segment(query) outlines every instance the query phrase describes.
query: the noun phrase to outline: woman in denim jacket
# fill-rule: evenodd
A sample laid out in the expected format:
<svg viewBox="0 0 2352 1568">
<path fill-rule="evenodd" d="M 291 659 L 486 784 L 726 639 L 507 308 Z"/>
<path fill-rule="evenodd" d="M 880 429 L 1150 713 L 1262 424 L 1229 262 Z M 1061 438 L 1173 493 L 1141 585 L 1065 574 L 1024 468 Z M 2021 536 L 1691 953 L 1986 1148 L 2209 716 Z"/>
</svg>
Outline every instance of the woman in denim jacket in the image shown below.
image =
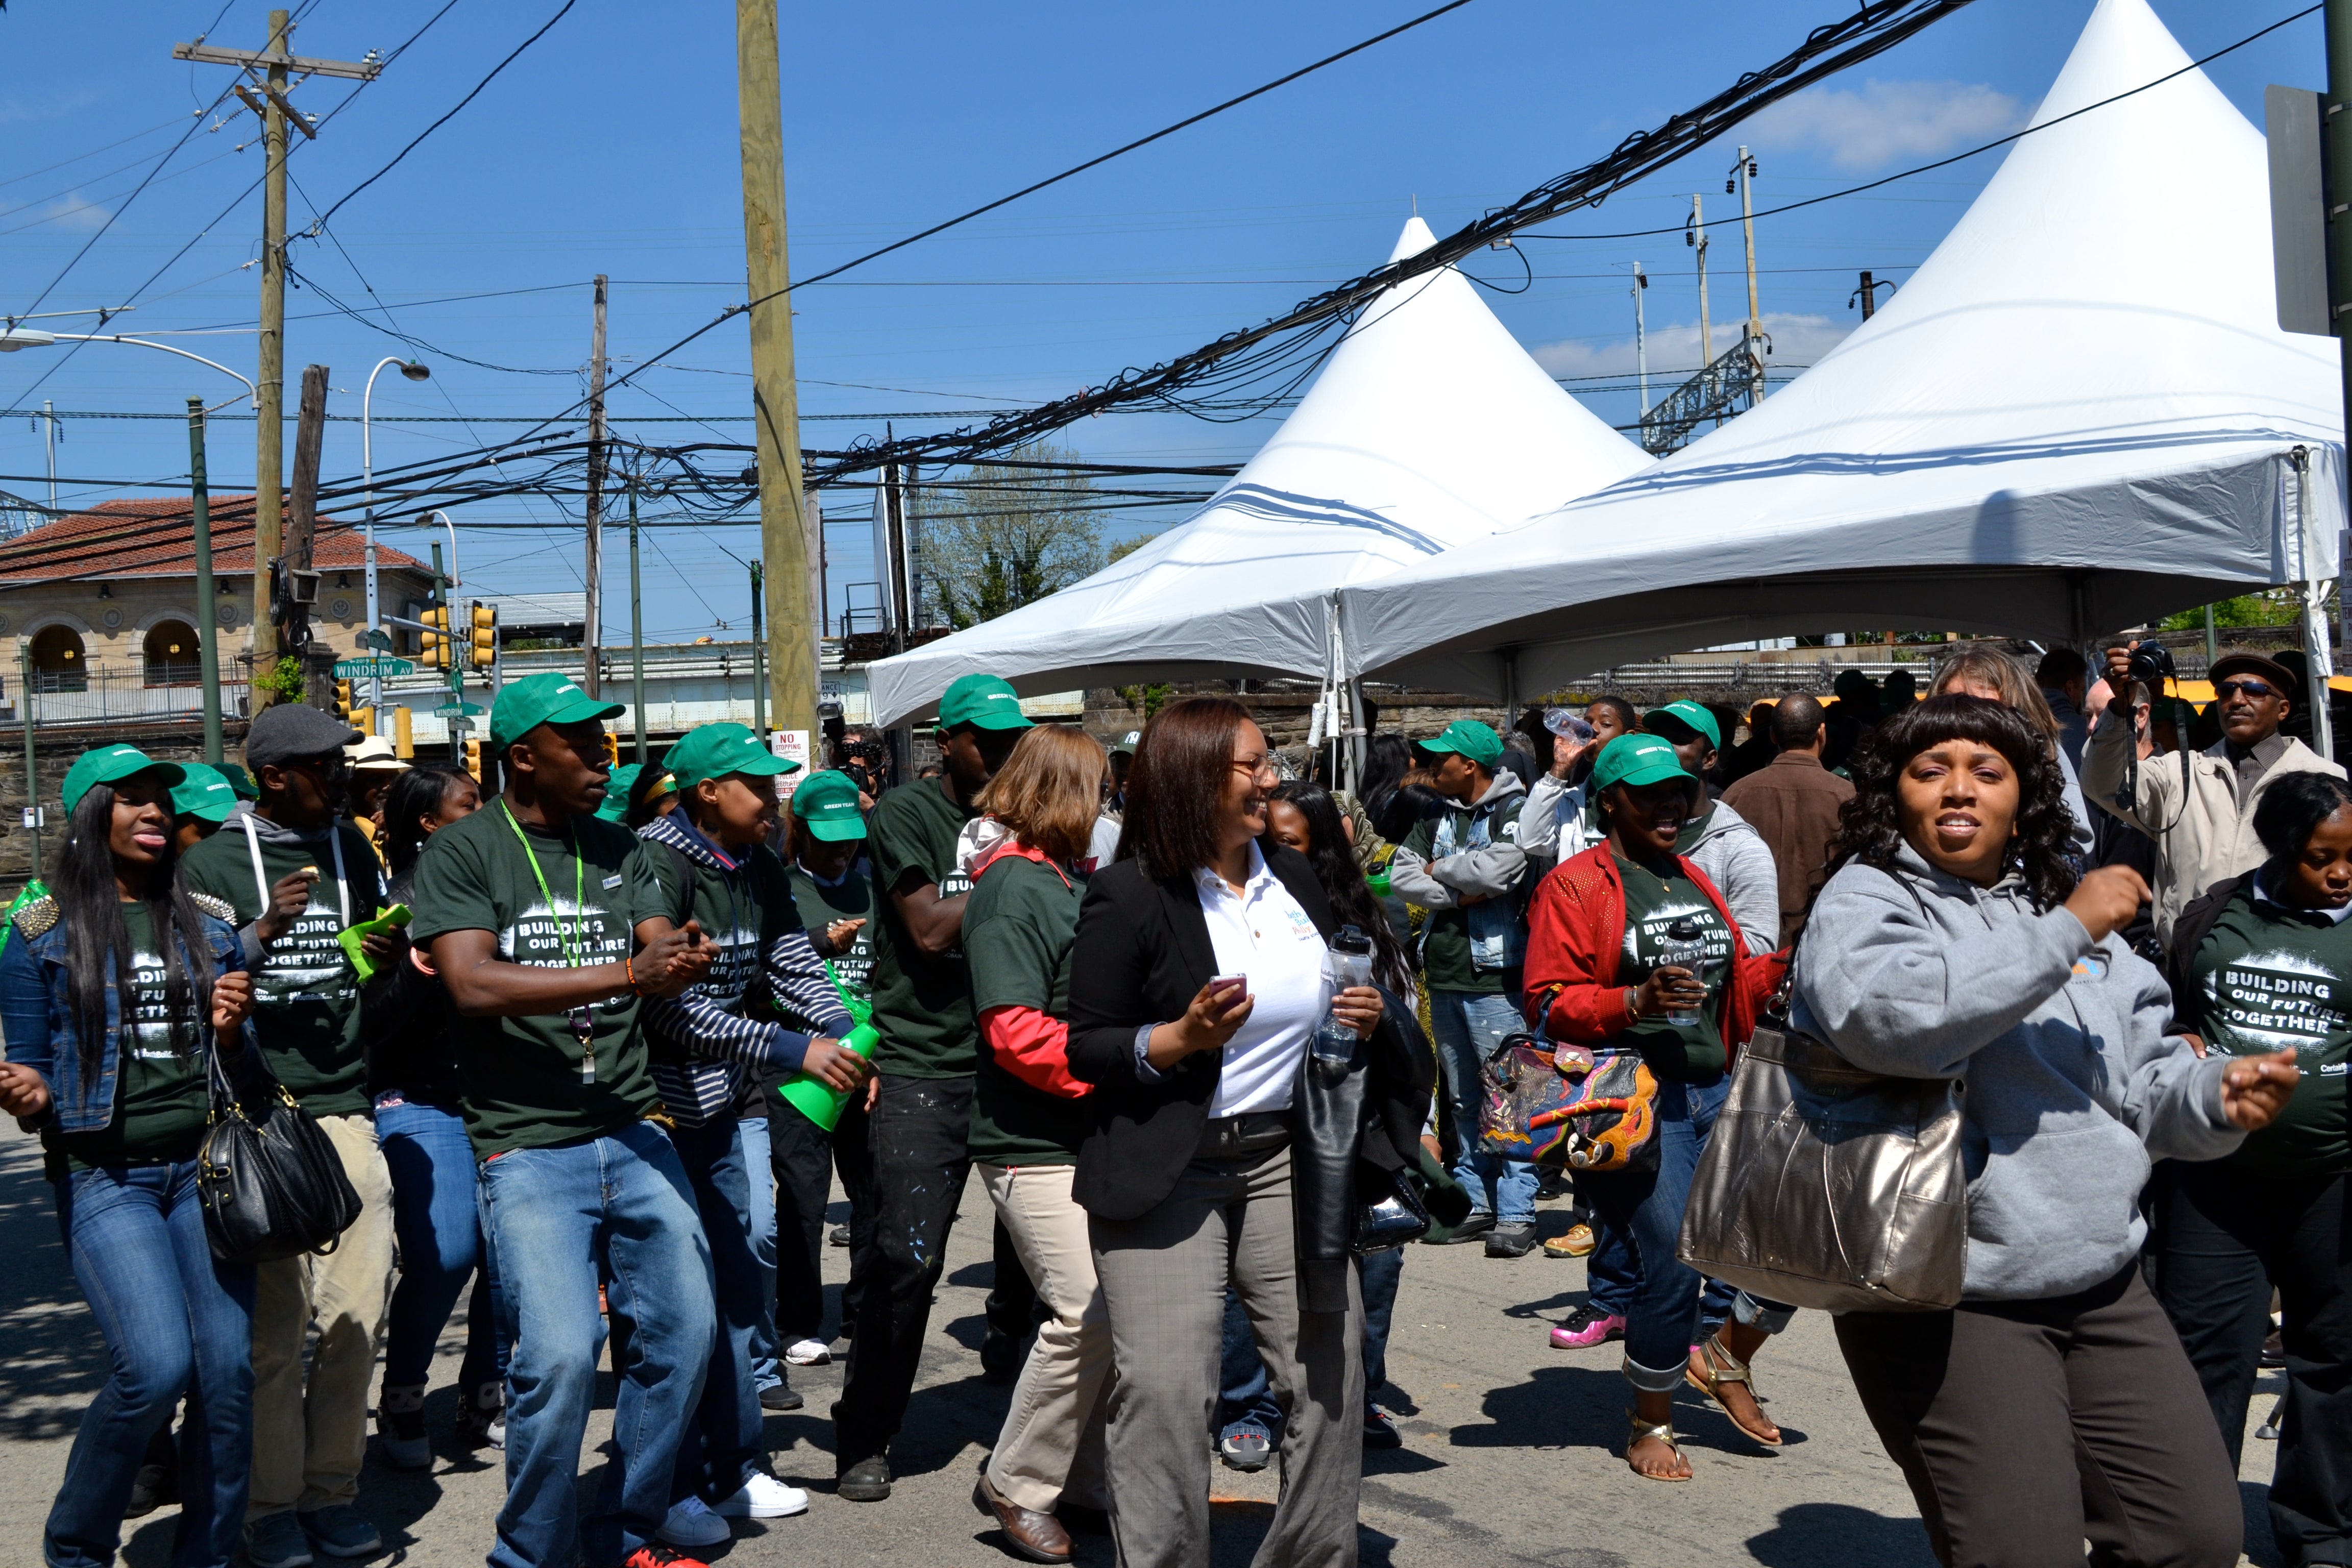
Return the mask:
<svg viewBox="0 0 2352 1568">
<path fill-rule="evenodd" d="M 120 744 L 84 753 L 68 773 L 62 794 L 71 836 L 49 893 L 16 910 L 0 963 L 0 1019 L 8 1061 L 0 1068 L 0 1110 L 41 1134 L 69 1263 L 105 1338 L 111 1373 L 88 1407 L 45 1530 L 43 1557 L 54 1568 L 111 1563 L 132 1485 L 151 1437 L 184 1393 L 189 1404 L 179 1463 L 183 1504 L 172 1561 L 177 1568 L 226 1568 L 244 1523 L 251 1446 L 250 1318 L 254 1269 L 212 1257 L 197 1195 L 196 1158 L 207 1122 L 207 1037 L 219 1039 L 240 1078 L 254 1061 L 238 1042 L 252 994 L 236 934 L 213 906 L 175 885 L 171 791 L 183 771 Z"/>
</svg>

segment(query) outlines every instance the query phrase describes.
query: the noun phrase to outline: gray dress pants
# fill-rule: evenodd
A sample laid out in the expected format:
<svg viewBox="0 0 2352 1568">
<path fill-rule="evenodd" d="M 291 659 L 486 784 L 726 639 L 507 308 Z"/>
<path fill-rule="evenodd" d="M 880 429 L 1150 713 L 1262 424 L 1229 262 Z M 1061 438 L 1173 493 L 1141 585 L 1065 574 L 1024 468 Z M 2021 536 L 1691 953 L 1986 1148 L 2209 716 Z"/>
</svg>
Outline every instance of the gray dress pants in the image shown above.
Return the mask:
<svg viewBox="0 0 2352 1568">
<path fill-rule="evenodd" d="M 1281 1450 L 1282 1498 L 1254 1568 L 1352 1568 L 1357 1562 L 1364 1390 L 1361 1357 L 1362 1306 L 1354 1269 L 1349 1270 L 1347 1311 L 1307 1314 L 1298 1309 L 1289 1151 L 1283 1145 L 1241 1149 L 1233 1158 L 1196 1158 L 1161 1204 L 1135 1220 L 1090 1219 L 1091 1245 L 1109 1320 L 1116 1375 L 1108 1405 L 1108 1468 L 1111 1524 L 1120 1568 L 1205 1568 L 1210 1559 L 1210 1480 L 1225 1295 L 1229 1279 L 1246 1310 L 1286 1419 Z"/>
</svg>

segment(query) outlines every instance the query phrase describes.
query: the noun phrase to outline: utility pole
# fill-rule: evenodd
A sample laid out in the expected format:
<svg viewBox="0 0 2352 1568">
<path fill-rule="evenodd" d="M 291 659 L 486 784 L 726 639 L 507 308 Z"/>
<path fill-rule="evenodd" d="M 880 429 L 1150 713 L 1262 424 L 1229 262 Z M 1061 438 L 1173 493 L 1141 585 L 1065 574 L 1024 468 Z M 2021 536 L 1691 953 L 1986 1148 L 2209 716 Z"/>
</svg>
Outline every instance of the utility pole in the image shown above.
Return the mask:
<svg viewBox="0 0 2352 1568">
<path fill-rule="evenodd" d="M 1632 291 L 1636 308 L 1636 331 L 1637 369 L 1641 412 L 1646 416 L 1650 404 L 1647 388 L 1644 296 L 1648 282 L 1640 262 L 1636 260 L 1632 264 L 1633 282 Z"/>
<path fill-rule="evenodd" d="M 755 561 L 749 567 L 751 599 L 751 629 L 753 731 L 760 737 L 763 745 L 768 743 L 769 727 L 763 637 L 762 572 L 761 563 Z"/>
<path fill-rule="evenodd" d="M 803 531 L 802 474 L 790 300 L 776 0 L 737 0 L 739 103 L 757 458 L 772 721 L 785 735 L 785 749 L 807 765 L 817 717 L 817 648 L 815 633 L 807 617 L 809 565 Z"/>
<path fill-rule="evenodd" d="M 647 721 L 645 706 L 645 677 L 636 475 L 632 471 L 627 483 L 630 590 L 632 626 L 632 713 L 635 734 L 635 761 L 641 768 L 648 759 Z"/>
<path fill-rule="evenodd" d="M 1750 350 L 1753 401 L 1760 403 L 1767 395 L 1761 346 L 1762 341 L 1757 276 L 1757 262 L 1752 208 L 1752 182 L 1758 168 L 1746 145 L 1739 146 L 1732 180 L 1727 180 L 1727 195 L 1736 180 L 1741 203 L 1744 233 L 1748 308 L 1746 340 L 1756 346 Z"/>
<path fill-rule="evenodd" d="M 584 634 L 586 671 L 583 686 L 591 698 L 601 698 L 602 493 L 606 467 L 604 395 L 606 367 L 606 323 L 607 276 L 600 273 L 593 279 L 593 319 L 590 368 L 590 436 L 585 516 L 585 589 Z"/>
<path fill-rule="evenodd" d="M 1702 368 L 1714 363 L 1709 315 L 1706 263 L 1706 257 L 1709 241 L 1704 223 L 1701 194 L 1694 193 L 1692 199 L 1692 214 L 1685 229 L 1685 243 L 1695 248 L 1702 342 Z"/>
<path fill-rule="evenodd" d="M 257 454 L 254 533 L 253 661 L 256 674 L 267 672 L 278 657 L 269 586 L 283 537 L 283 387 L 287 131 L 290 122 L 308 140 L 317 135 L 308 120 L 294 112 L 288 98 L 289 72 L 371 81 L 383 68 L 373 54 L 357 62 L 290 57 L 292 25 L 288 10 L 270 11 L 267 45 L 259 51 L 229 49 L 198 41 L 173 45 L 173 58 L 239 68 L 247 78 L 232 89 L 261 120 L 266 157 L 257 388 Z"/>
<path fill-rule="evenodd" d="M 42 806 L 38 790 L 34 714 L 34 676 L 30 639 L 20 639 L 18 645 L 20 677 L 18 704 L 22 734 L 24 775 L 26 783 L 25 825 L 29 835 L 30 879 L 37 880 L 42 877 L 40 826 L 42 820 Z"/>
<path fill-rule="evenodd" d="M 48 499 L 48 506 L 53 514 L 58 509 L 58 495 L 56 449 L 58 442 L 58 424 L 51 401 L 45 400 L 40 418 L 45 427 Z"/>
<path fill-rule="evenodd" d="M 200 396 L 187 399 L 191 457 L 192 524 L 196 577 L 200 677 L 205 761 L 214 764 L 225 762 L 218 659 L 217 608 L 210 530 L 204 404 Z"/>
</svg>

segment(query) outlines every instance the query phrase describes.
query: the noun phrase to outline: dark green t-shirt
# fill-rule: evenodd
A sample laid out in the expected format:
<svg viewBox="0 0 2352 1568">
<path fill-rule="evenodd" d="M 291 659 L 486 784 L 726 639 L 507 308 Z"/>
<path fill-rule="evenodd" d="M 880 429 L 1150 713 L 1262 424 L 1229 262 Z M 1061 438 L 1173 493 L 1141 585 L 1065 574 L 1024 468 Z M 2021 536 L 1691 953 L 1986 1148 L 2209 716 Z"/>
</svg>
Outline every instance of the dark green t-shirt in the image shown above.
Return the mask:
<svg viewBox="0 0 2352 1568">
<path fill-rule="evenodd" d="M 182 1015 L 181 1050 L 174 1049 L 167 999 L 166 971 L 145 904 L 126 902 L 121 907 L 131 949 L 130 1012 L 136 1024 L 127 1049 L 119 1055 L 114 1110 L 108 1127 L 78 1134 L 53 1133 L 47 1142 L 50 1152 L 73 1169 L 191 1160 L 201 1146 L 207 1121 L 206 1036 L 191 1008 Z"/>
<path fill-rule="evenodd" d="M 824 884 L 795 861 L 790 868 L 792 893 L 813 941 L 829 925 L 843 919 L 866 921 L 847 952 L 826 960 L 841 989 L 862 1004 L 870 1000 L 877 925 L 873 887 L 863 864 L 855 862 L 838 884 Z"/>
<path fill-rule="evenodd" d="M 765 953 L 800 921 L 782 864 L 762 845 L 743 851 L 733 874 L 688 861 L 683 853 L 656 843 L 642 852 L 659 889 L 660 910 L 677 923 L 683 904 L 677 879 L 681 873 L 692 873 L 695 889 L 690 913 L 715 949 L 711 968 L 690 994 L 740 1015 L 755 995 L 765 996 Z"/>
<path fill-rule="evenodd" d="M 962 1077 L 977 1070 L 977 1040 L 967 963 L 961 944 L 937 959 L 922 954 L 905 927 L 891 893 L 908 880 L 937 885 L 942 900 L 970 891 L 970 881 L 957 867 L 956 846 L 963 826 L 975 815 L 949 797 L 942 779 L 907 784 L 886 794 L 877 806 L 868 831 L 877 919 L 866 930 L 874 933 L 872 983 L 873 1023 L 881 1038 L 874 1058 L 878 1070 L 894 1077 L 933 1079 Z"/>
<path fill-rule="evenodd" d="M 976 1016 L 997 1006 L 1025 1006 L 1067 1022 L 1070 956 L 1087 879 L 1009 853 L 986 865 L 967 903 L 963 930 Z M 970 1132 L 970 1152 L 974 1160 L 1003 1165 L 1071 1163 L 1096 1120 L 1092 1098 L 1068 1099 L 1027 1085 L 1001 1065 L 984 1047 L 980 1053 Z"/>
<path fill-rule="evenodd" d="M 2352 921 L 2338 924 L 2319 913 L 2290 910 L 2253 897 L 2251 884 L 2234 896 L 2194 955 L 2190 970 L 2204 1035 L 2214 1052 L 2246 1057 L 2293 1048 L 2303 1077 L 2277 1121 L 2250 1136 L 2226 1162 L 2245 1170 L 2275 1176 L 2338 1174 L 2352 1165 L 2352 1129 L 2347 1129 L 2347 1064 L 2352 1050 Z"/>
<path fill-rule="evenodd" d="M 314 866 L 319 872 L 308 908 L 271 946 L 255 970 L 251 1032 L 280 1082 L 313 1116 L 361 1114 L 370 1108 L 361 1031 L 361 984 L 337 939 L 346 925 L 374 918 L 381 901 L 381 865 L 366 840 L 348 825 L 337 824 L 351 916 L 346 922 L 331 847 L 324 833 L 302 845 L 280 845 L 260 840 L 261 879 L 257 884 L 247 833 L 234 817 L 183 858 L 181 877 L 189 888 L 231 903 L 240 928 L 259 918 L 267 904 L 267 889 L 294 872 Z"/>
<path fill-rule="evenodd" d="M 670 914 L 640 842 L 622 826 L 587 816 L 572 816 L 563 834 L 523 826 L 551 900 L 542 890 L 504 801 L 497 801 L 430 837 L 413 881 L 411 937 L 421 944 L 451 931 L 492 931 L 501 960 L 545 967 L 611 963 L 631 954 L 636 921 Z M 583 1081 L 580 1041 L 566 1015 L 465 1018 L 457 1055 L 460 1100 L 476 1152 L 483 1158 L 516 1148 L 560 1146 L 609 1134 L 657 1109 L 636 997 L 624 994 L 593 1007 L 593 1081 Z"/>
<path fill-rule="evenodd" d="M 1618 979 L 1621 985 L 1638 986 L 1660 966 L 1668 946 L 1696 941 L 1705 952 L 1697 970 L 1708 994 L 1694 1023 L 1676 1024 L 1663 1016 L 1639 1019 L 1620 1037 L 1621 1043 L 1637 1047 L 1654 1075 L 1663 1080 L 1702 1080 L 1719 1075 L 1727 1066 L 1718 1010 L 1733 952 L 1732 932 L 1697 883 L 1681 875 L 1662 878 L 1643 866 L 1614 858 L 1626 894 L 1625 931 Z M 1675 927 L 1695 934 L 1676 936 Z"/>
</svg>

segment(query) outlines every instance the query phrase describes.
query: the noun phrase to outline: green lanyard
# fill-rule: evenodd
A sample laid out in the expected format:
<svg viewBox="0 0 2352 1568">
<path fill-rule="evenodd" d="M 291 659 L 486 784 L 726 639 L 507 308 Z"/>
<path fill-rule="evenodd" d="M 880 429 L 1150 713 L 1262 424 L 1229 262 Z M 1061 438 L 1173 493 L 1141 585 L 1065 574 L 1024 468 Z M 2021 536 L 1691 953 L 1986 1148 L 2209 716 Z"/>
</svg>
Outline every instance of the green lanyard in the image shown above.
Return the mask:
<svg viewBox="0 0 2352 1568">
<path fill-rule="evenodd" d="M 584 863 L 575 841 L 568 846 L 574 861 L 575 897 L 572 921 L 568 931 L 531 845 L 509 805 L 502 799 L 499 805 L 524 851 L 572 968 L 584 967 L 584 939 L 581 934 L 584 896 Z M 567 1014 L 567 1021 L 582 1047 L 581 1081 L 584 1086 L 595 1082 L 593 1046 L 594 1016 L 593 1005 L 583 1005 Z"/>
</svg>

